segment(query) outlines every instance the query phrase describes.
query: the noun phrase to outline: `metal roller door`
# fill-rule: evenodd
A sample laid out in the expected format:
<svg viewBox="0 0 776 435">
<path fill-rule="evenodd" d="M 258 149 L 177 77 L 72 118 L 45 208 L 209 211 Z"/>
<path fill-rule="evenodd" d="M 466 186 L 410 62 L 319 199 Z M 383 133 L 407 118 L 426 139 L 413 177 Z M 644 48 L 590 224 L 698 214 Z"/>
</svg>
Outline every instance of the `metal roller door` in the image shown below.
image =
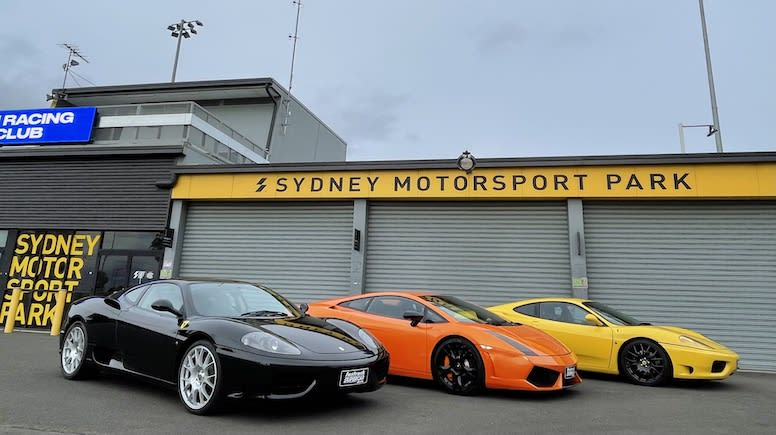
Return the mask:
<svg viewBox="0 0 776 435">
<path fill-rule="evenodd" d="M 203 203 L 191 202 L 188 207 L 181 253 L 179 275 L 183 277 L 212 277 L 236 279 L 266 284 L 297 303 L 349 294 L 353 211 L 352 203 Z"/>
<path fill-rule="evenodd" d="M 759 370 L 776 370 L 776 234 L 776 203 L 732 201 L 698 202 L 585 202 L 584 211 L 590 297 L 623 309 L 644 321 L 688 327 L 719 341 L 741 354 L 741 368 Z"/>
<path fill-rule="evenodd" d="M 461 297 L 482 305 L 491 305 L 539 295 L 571 295 L 566 202 L 457 202 L 453 203 L 413 202 L 377 202 L 370 205 L 369 214 L 366 267 L 366 290 L 428 290 Z"/>
</svg>

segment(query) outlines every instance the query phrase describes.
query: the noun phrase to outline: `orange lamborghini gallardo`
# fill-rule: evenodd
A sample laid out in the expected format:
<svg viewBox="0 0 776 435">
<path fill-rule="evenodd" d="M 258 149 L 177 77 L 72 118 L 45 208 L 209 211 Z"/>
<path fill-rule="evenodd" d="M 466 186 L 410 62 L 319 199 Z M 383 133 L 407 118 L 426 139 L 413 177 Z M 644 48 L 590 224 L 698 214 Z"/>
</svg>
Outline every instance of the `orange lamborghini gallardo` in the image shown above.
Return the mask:
<svg viewBox="0 0 776 435">
<path fill-rule="evenodd" d="M 308 313 L 317 317 L 345 319 L 359 325 L 381 341 L 390 354 L 389 374 L 401 376 L 434 380 L 448 392 L 456 394 L 473 394 L 484 388 L 546 391 L 566 388 L 582 382 L 576 371 L 577 356 L 559 341 L 533 327 L 510 322 L 483 308 L 455 297 L 419 292 L 379 292 L 311 303 L 308 307 Z"/>
</svg>

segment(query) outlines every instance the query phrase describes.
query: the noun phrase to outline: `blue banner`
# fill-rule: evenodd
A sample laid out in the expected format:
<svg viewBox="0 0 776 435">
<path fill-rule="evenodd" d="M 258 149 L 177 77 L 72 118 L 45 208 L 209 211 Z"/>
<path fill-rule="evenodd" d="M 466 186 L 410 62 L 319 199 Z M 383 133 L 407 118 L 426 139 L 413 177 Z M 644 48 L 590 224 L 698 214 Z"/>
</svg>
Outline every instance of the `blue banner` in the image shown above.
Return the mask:
<svg viewBox="0 0 776 435">
<path fill-rule="evenodd" d="M 39 109 L 6 111 L 0 111 L 0 146 L 41 144 L 52 143 L 75 143 L 90 142 L 96 115 L 96 107 L 73 107 L 69 108 Z"/>
</svg>

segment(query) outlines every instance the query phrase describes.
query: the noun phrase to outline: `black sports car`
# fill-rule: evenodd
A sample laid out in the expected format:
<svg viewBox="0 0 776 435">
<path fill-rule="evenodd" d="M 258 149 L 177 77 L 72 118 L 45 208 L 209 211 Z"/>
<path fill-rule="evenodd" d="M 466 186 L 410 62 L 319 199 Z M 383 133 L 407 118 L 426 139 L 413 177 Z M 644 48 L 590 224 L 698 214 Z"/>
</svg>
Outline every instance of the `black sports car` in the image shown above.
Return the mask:
<svg viewBox="0 0 776 435">
<path fill-rule="evenodd" d="M 60 339 L 61 369 L 65 378 L 76 379 L 98 368 L 113 369 L 176 385 L 181 401 L 190 412 L 203 415 L 216 409 L 224 397 L 297 398 L 314 391 L 347 393 L 375 391 L 385 383 L 389 362 L 388 354 L 381 344 L 366 331 L 351 323 L 337 319 L 324 320 L 309 316 L 269 288 L 241 282 L 198 280 L 163 280 L 144 284 L 104 297 L 90 297 L 73 302 L 64 321 Z"/>
</svg>

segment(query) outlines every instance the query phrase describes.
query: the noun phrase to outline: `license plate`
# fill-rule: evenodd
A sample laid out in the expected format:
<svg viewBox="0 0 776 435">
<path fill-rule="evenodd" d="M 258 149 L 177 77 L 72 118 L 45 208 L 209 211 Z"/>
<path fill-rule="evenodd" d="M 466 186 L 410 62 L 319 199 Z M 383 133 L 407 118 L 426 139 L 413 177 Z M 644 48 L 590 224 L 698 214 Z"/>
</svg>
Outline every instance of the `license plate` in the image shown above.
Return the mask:
<svg viewBox="0 0 776 435">
<path fill-rule="evenodd" d="M 566 367 L 564 374 L 565 379 L 569 379 L 574 378 L 574 377 L 576 374 L 576 367 L 574 366 L 569 366 L 571 367 Z"/>
<path fill-rule="evenodd" d="M 359 385 L 364 384 L 368 382 L 368 368 L 360 368 L 362 369 L 344 370 L 340 373 L 339 384 L 340 387 L 349 386 Z"/>
</svg>

